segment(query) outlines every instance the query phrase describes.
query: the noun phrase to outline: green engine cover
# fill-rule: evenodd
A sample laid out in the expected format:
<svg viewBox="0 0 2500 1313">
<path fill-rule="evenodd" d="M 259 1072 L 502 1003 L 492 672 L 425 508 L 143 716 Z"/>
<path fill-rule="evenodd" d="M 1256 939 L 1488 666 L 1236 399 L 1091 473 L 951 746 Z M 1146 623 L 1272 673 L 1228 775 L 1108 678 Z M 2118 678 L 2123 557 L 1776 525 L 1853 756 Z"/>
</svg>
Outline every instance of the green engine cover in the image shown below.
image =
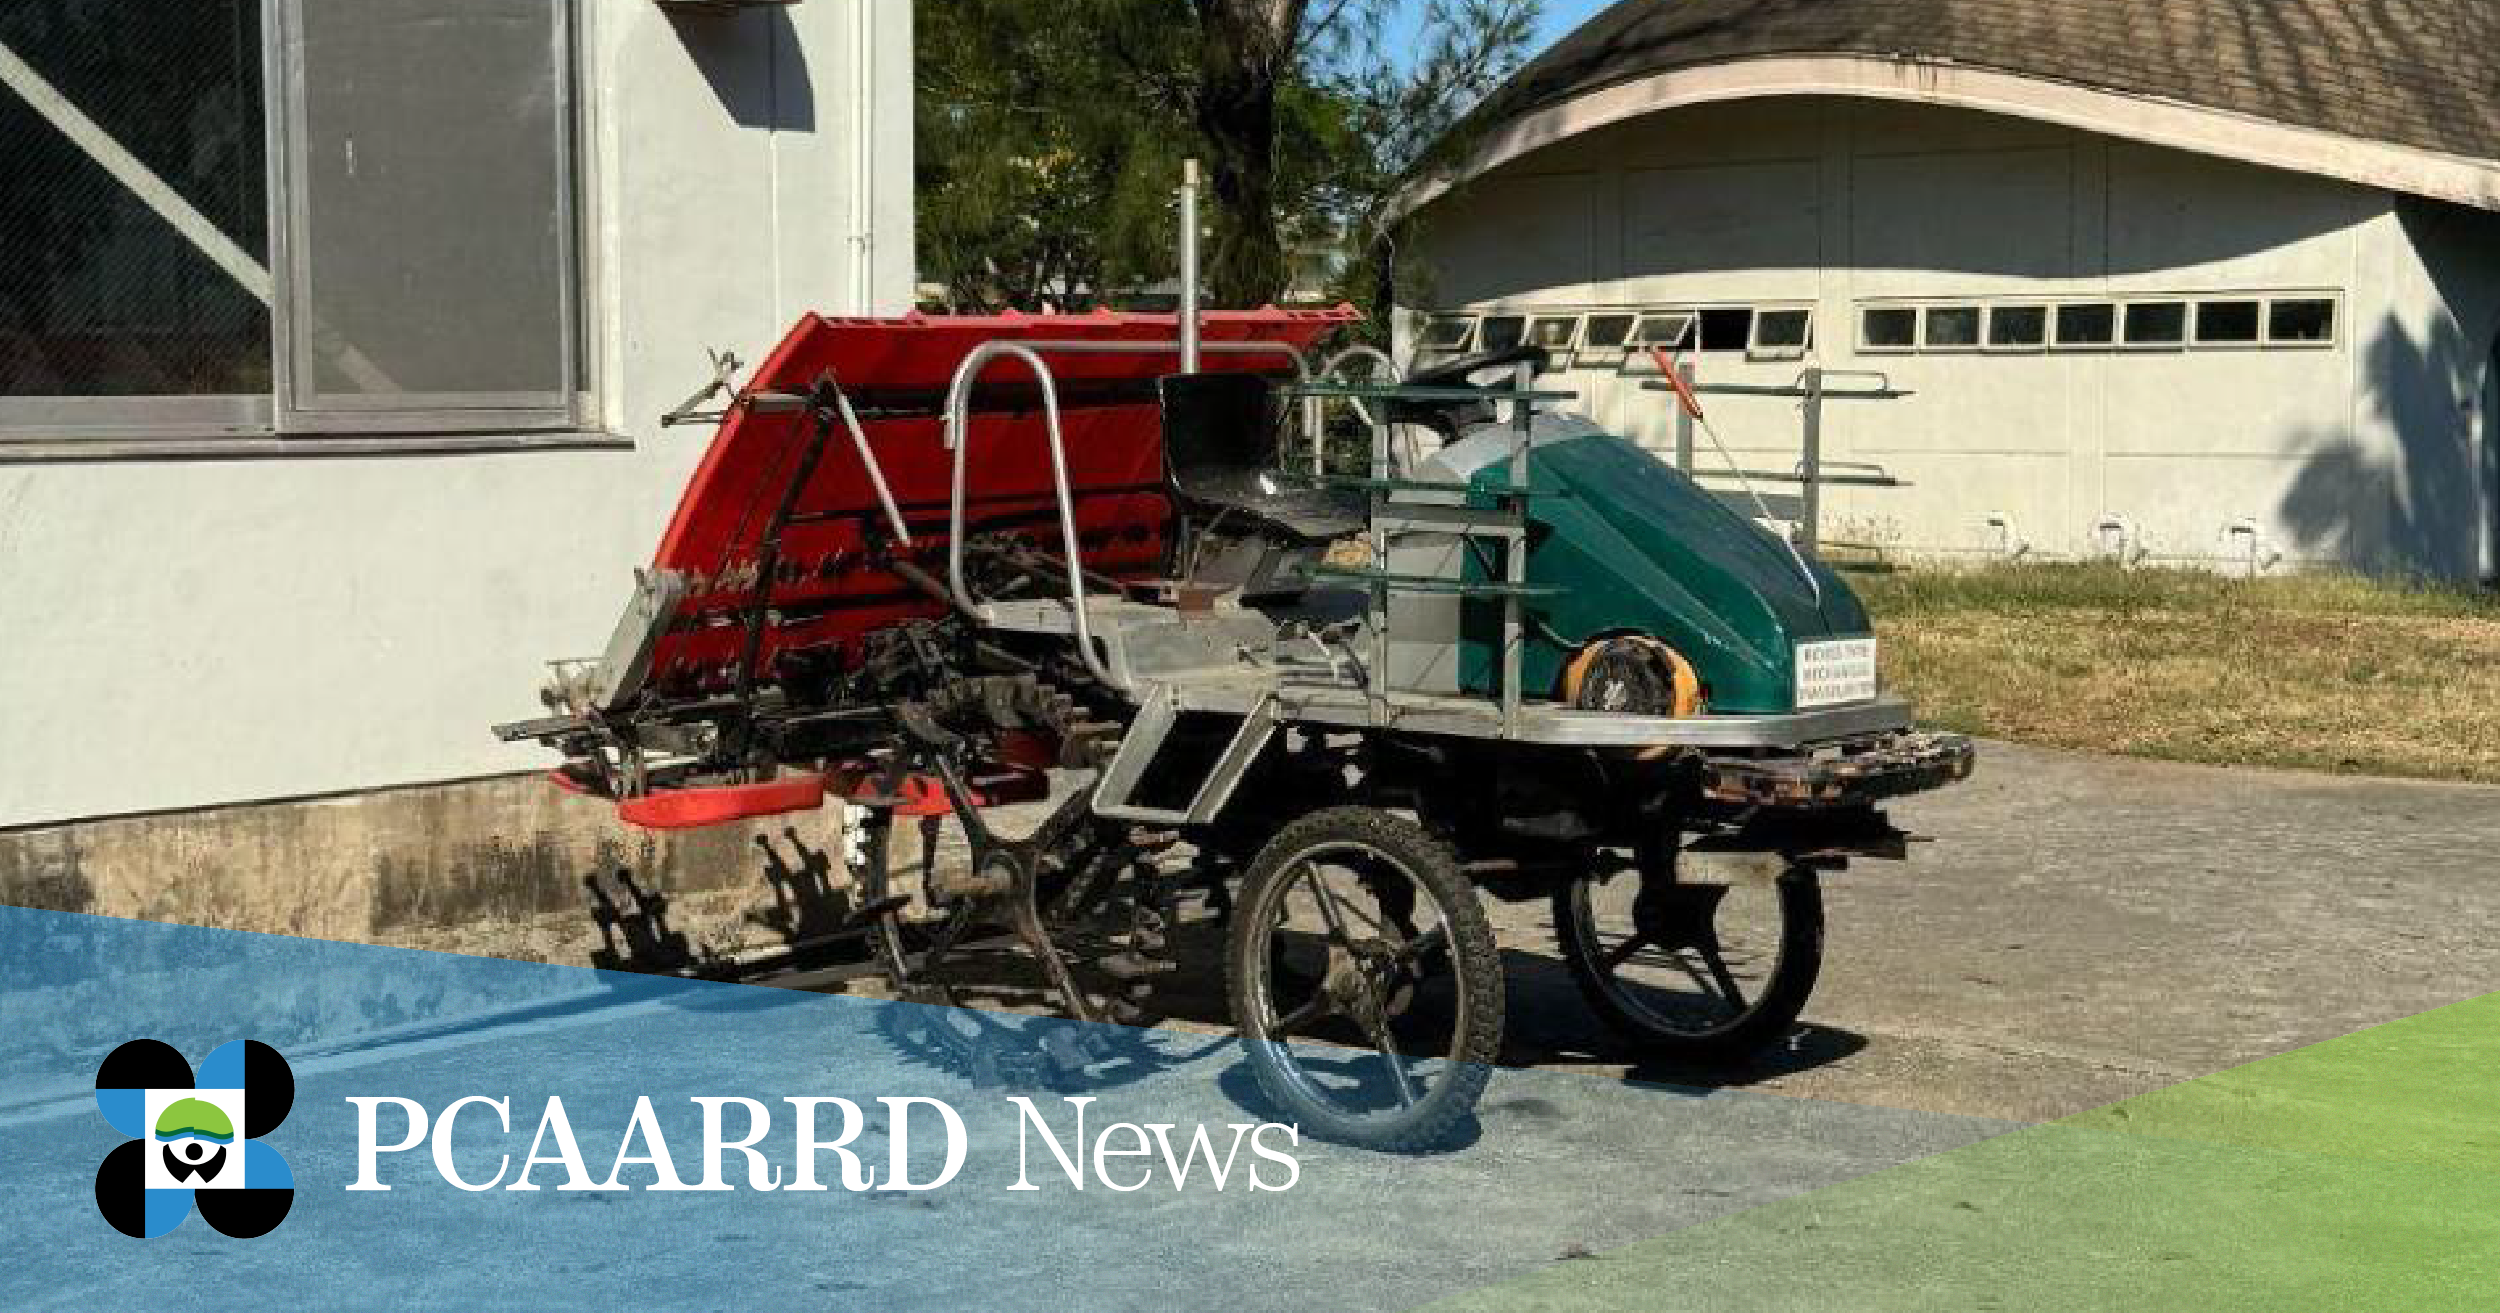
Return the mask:
<svg viewBox="0 0 2500 1313">
<path fill-rule="evenodd" d="M 1801 642 L 1870 636 L 1872 627 L 1863 605 L 1841 578 L 1812 562 L 1813 584 L 1778 538 L 1639 446 L 1571 416 L 1540 416 L 1530 454 L 1529 582 L 1557 591 L 1522 603 L 1531 619 L 1521 675 L 1528 696 L 1553 695 L 1572 653 L 1589 638 L 1634 632 L 1661 639 L 1683 655 L 1704 682 L 1713 712 L 1779 714 L 1795 710 L 1795 646 Z M 1424 477 L 1459 478 L 1479 487 L 1507 487 L 1511 431 L 1488 426 L 1451 445 L 1426 465 Z M 1467 606 L 1460 676 L 1464 688 L 1490 696 L 1498 686 L 1499 601 L 1477 599 Z M 1490 561 L 1478 558 L 1467 566 L 1470 578 L 1491 578 Z"/>
</svg>

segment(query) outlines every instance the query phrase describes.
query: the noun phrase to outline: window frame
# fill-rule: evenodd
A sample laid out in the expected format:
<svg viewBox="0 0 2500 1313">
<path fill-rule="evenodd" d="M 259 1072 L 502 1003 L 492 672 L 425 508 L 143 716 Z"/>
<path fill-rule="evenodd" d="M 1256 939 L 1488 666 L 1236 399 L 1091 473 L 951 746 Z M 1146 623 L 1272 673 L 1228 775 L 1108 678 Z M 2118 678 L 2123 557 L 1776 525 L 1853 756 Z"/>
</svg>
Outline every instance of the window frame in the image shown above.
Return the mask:
<svg viewBox="0 0 2500 1313">
<path fill-rule="evenodd" d="M 556 72 L 554 119 L 559 126 L 558 159 L 566 176 L 557 188 L 558 295 L 562 308 L 562 384 L 551 394 L 430 394 L 417 398 L 322 395 L 306 390 L 316 329 L 310 307 L 310 194 L 299 182 L 308 170 L 303 25 L 304 0 L 266 0 L 264 29 L 272 37 L 269 59 L 271 123 L 271 267 L 277 290 L 271 305 L 275 346 L 273 395 L 280 436 L 565 432 L 579 430 L 587 410 L 582 214 L 583 26 L 574 0 L 549 3 Z M 534 404 L 544 395 L 560 398 L 553 404 Z"/>
<path fill-rule="evenodd" d="M 2116 350 L 2143 353 L 2180 353 L 2194 348 L 2196 298 L 2187 296 L 2147 296 L 2122 299 L 2117 302 L 2120 312 L 2117 327 Z M 2139 312 L 2158 307 L 2177 307 L 2181 313 L 2180 335 L 2175 340 L 2137 341 L 2133 336 L 2135 318 Z"/>
<path fill-rule="evenodd" d="M 2189 328 L 2190 346 L 2199 351 L 2238 351 L 2261 350 L 2267 346 L 2266 332 L 2270 315 L 2268 298 L 2261 296 L 2225 296 L 2198 298 L 2193 302 Z M 2207 336 L 2206 318 L 2209 311 L 2218 306 L 2248 306 L 2253 308 L 2255 316 L 2251 336 L 2245 339 L 2220 339 Z"/>
<path fill-rule="evenodd" d="M 1752 359 L 1771 361 L 1790 361 L 1807 359 L 1813 354 L 1815 343 L 1816 307 L 1799 304 L 1771 304 L 1755 306 L 1748 338 L 1747 355 Z M 1799 318 L 1802 325 L 1801 338 L 1793 344 L 1766 345 L 1763 341 L 1763 326 L 1772 318 L 1791 316 Z"/>
<path fill-rule="evenodd" d="M 1462 354 L 1472 347 L 1477 335 L 1478 317 L 1472 314 L 1448 313 L 1428 315 L 1416 339 L 1417 354 L 1436 356 Z M 1436 343 L 1433 339 L 1434 330 L 1442 325 L 1458 325 L 1459 331 L 1456 341 L 1451 344 Z"/>
<path fill-rule="evenodd" d="M 1753 303 L 1722 303 L 1697 307 L 1692 312 L 1694 317 L 1690 353 L 1697 354 L 1750 356 L 1760 309 Z M 1746 317 L 1742 343 L 1735 345 L 1713 345 L 1709 330 L 1709 318 L 1714 315 L 1721 316 L 1724 324 L 1729 316 L 1740 315 Z"/>
<path fill-rule="evenodd" d="M 2269 350 L 2332 350 L 2342 345 L 2346 316 L 2344 297 L 2338 293 L 2314 292 L 2308 293 L 2270 294 L 2262 297 L 2262 346 Z M 2323 339 L 2308 339 L 2278 336 L 2275 330 L 2275 317 L 2278 306 L 2288 304 L 2323 304 L 2329 308 L 2328 333 Z"/>
<path fill-rule="evenodd" d="M 1530 316 L 1525 312 L 1496 312 L 1479 315 L 1476 326 L 1476 352 L 1489 353 L 1511 350 L 1528 342 L 1528 324 Z M 1491 343 L 1493 324 L 1506 321 L 1517 323 L 1517 339 L 1508 346 L 1495 347 Z"/>
<path fill-rule="evenodd" d="M 1918 353 L 1923 321 L 1922 308 L 1915 303 L 1875 302 L 1859 304 L 1857 319 L 1858 352 L 1867 355 L 1913 355 Z M 1875 343 L 1870 330 L 1872 317 L 1878 314 L 1889 315 L 1906 315 L 1908 320 L 1908 341 L 1900 343 Z"/>
<path fill-rule="evenodd" d="M 1986 305 L 1981 328 L 1982 348 L 1989 353 L 2003 355 L 2022 355 L 2045 354 L 2050 350 L 2055 331 L 2056 307 L 2046 302 L 2016 301 Z M 2002 342 L 1998 340 L 1999 317 L 2010 312 L 2037 312 L 2040 316 L 2040 332 L 2037 340 L 2029 342 Z"/>
<path fill-rule="evenodd" d="M 1633 352 L 1645 353 L 1661 350 L 1673 352 L 1697 349 L 1700 316 L 1697 311 L 1679 308 L 1636 312 L 1632 330 L 1626 342 L 1627 355 Z M 1671 340 L 1655 341 L 1644 329 L 1653 320 L 1682 321 L 1684 326 Z"/>
<path fill-rule="evenodd" d="M 2119 302 L 2109 300 L 2085 299 L 2057 302 L 2052 307 L 2049 348 L 2052 352 L 2069 353 L 2102 353 L 2118 350 L 2123 330 L 2124 312 Z M 2069 338 L 2066 331 L 2066 317 L 2069 311 L 2101 311 L 2109 312 L 2107 338 L 2083 339 Z"/>
<path fill-rule="evenodd" d="M 51 446 L 103 449 L 118 441 L 200 438 L 221 443 L 273 434 L 276 391 L 267 392 L 134 395 L 0 395 L 0 459 L 16 459 L 28 451 Z M 253 0 L 260 14 L 263 90 L 264 142 L 268 125 L 267 55 L 273 7 L 281 0 Z M 274 377 L 276 344 L 273 294 L 269 348 Z M 274 200 L 275 178 L 266 179 L 264 206 Z M 82 118 L 87 114 L 72 101 L 71 109 Z"/>
<path fill-rule="evenodd" d="M 2340 346 L 2344 338 L 2347 294 L 2340 291 L 2254 291 L 2149 293 L 2100 297 L 2014 296 L 1976 299 L 1869 299 L 1855 302 L 1858 354 L 1875 356 L 1988 354 L 1996 355 L 2156 353 L 2330 350 Z M 2214 339 L 2205 335 L 2204 318 L 2210 306 L 2258 306 L 2259 336 L 2253 340 Z M 2151 307 L 2177 307 L 2182 313 L 2181 337 L 2174 341 L 2127 341 L 2131 318 Z M 1972 310 L 1974 306 L 1980 311 L 1979 346 L 1938 345 L 1930 327 L 1936 313 Z M 2275 317 L 2281 308 L 2300 305 L 2326 307 L 2327 335 L 2319 339 L 2290 338 L 2277 333 Z M 1997 337 L 1999 317 L 2012 312 L 2037 312 L 2046 316 L 2045 339 L 2037 343 L 1999 343 Z M 1913 343 L 1876 344 L 1870 331 L 1879 316 L 1907 319 Z M 2083 314 L 2106 319 L 2106 338 L 2072 336 L 2069 321 Z"/>
<path fill-rule="evenodd" d="M 1918 348 L 1921 353 L 1951 355 L 1979 353 L 1986 348 L 1987 305 L 1977 301 L 1951 301 L 1919 307 Z M 1936 316 L 1943 313 L 1969 313 L 1973 320 L 1972 339 L 1967 343 L 1936 343 L 1931 330 Z"/>
<path fill-rule="evenodd" d="M 1529 315 L 1523 340 L 1528 344 L 1542 347 L 1555 357 L 1559 366 L 1562 357 L 1575 355 L 1578 351 L 1583 330 L 1584 315 L 1576 312 L 1564 313 L 1533 313 Z M 1560 322 L 1569 326 L 1563 342 L 1558 345 L 1549 345 L 1539 341 L 1539 325 Z"/>
<path fill-rule="evenodd" d="M 600 282 L 593 272 L 597 204 L 592 154 L 597 132 L 589 14 L 579 0 L 550 3 L 560 182 L 557 188 L 563 376 L 550 404 L 513 405 L 516 397 L 474 394 L 462 405 L 411 405 L 405 398 L 324 399 L 318 408 L 300 405 L 295 383 L 309 339 L 304 244 L 309 199 L 294 182 L 302 175 L 305 113 L 300 33 L 305 0 L 257 0 L 260 23 L 261 124 L 268 238 L 270 387 L 265 393 L 138 396 L 0 396 L 0 462 L 53 458 L 282 455 L 334 451 L 464 451 L 632 445 L 598 428 L 603 364 L 594 336 Z"/>
<path fill-rule="evenodd" d="M 1640 311 L 1624 309 L 1597 309 L 1584 314 L 1580 335 L 1581 342 L 1577 350 L 1577 363 L 1584 365 L 1592 363 L 1618 362 L 1628 357 L 1633 348 L 1633 338 L 1643 316 Z M 1625 320 L 1622 341 L 1612 344 L 1595 343 L 1590 340 L 1590 331 L 1595 322 L 1601 319 L 1620 319 Z"/>
</svg>

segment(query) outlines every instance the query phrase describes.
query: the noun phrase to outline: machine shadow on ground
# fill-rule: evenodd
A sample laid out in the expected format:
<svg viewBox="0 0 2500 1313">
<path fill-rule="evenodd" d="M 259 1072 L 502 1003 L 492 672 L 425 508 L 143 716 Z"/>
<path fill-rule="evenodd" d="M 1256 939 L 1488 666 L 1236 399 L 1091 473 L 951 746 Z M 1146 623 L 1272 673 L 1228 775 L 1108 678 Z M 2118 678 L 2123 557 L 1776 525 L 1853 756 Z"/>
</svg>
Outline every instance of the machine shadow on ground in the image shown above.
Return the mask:
<svg viewBox="0 0 2500 1313">
<path fill-rule="evenodd" d="M 1739 1060 L 1693 1061 L 1659 1058 L 1628 1043 L 1587 1010 L 1563 960 L 1551 951 L 1512 947 L 1502 953 L 1509 990 L 1506 1037 L 1499 1065 L 1525 1069 L 1620 1070 L 1625 1082 L 1696 1096 L 1763 1085 L 1847 1059 L 1868 1047 L 1868 1038 L 1855 1032 L 1807 1022 L 1767 1049 Z M 1176 925 L 1172 941 L 1177 969 L 1133 996 L 1142 1035 L 1160 1032 L 1204 1039 L 1202 1043 L 1124 1045 L 1088 1077 L 1107 1087 L 1129 1083 L 1232 1044 L 1230 1010 L 1222 991 L 1224 942 L 1221 925 L 1209 918 Z M 1048 1017 L 1057 1015 L 1055 995 L 1030 957 L 1013 944 L 995 944 L 964 951 L 939 975 L 952 1003 L 966 1014 L 959 1028 L 976 1048 L 1011 1034 L 989 1015 Z M 856 969 L 768 983 L 820 992 L 885 996 L 884 981 L 872 972 Z M 1262 1110 L 1267 1102 L 1237 1062 L 1221 1079 L 1225 1092 L 1247 1110 Z"/>
</svg>

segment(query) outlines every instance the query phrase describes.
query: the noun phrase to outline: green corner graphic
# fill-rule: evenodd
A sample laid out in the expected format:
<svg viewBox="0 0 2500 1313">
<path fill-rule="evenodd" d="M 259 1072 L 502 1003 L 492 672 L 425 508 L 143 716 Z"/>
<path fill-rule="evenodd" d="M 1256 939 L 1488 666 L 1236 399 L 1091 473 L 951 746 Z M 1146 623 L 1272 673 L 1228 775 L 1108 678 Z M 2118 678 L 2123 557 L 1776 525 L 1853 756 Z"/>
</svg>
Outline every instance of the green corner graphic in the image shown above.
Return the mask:
<svg viewBox="0 0 2500 1313">
<path fill-rule="evenodd" d="M 1439 1310 L 1793 1310 L 1924 1313 L 1940 1310 L 2266 1310 L 2488 1310 L 2500 1285 L 2500 995 L 2493 994 L 1586 1259 L 1562 1262 L 1529 1277 L 1434 1305 Z"/>
</svg>

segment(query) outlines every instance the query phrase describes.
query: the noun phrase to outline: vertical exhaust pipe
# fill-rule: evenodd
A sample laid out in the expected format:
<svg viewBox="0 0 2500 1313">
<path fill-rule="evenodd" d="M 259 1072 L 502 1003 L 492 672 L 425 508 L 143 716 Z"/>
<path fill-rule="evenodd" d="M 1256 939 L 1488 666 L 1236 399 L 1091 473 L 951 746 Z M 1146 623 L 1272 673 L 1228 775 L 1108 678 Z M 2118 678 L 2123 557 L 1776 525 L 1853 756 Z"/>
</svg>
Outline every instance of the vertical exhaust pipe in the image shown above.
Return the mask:
<svg viewBox="0 0 2500 1313">
<path fill-rule="evenodd" d="M 1180 284 L 1179 319 L 1180 367 L 1184 374 L 1200 373 L 1201 344 L 1200 269 L 1198 206 L 1200 182 L 1200 161 L 1193 158 L 1184 161 L 1182 183 L 1179 194 Z"/>
</svg>

